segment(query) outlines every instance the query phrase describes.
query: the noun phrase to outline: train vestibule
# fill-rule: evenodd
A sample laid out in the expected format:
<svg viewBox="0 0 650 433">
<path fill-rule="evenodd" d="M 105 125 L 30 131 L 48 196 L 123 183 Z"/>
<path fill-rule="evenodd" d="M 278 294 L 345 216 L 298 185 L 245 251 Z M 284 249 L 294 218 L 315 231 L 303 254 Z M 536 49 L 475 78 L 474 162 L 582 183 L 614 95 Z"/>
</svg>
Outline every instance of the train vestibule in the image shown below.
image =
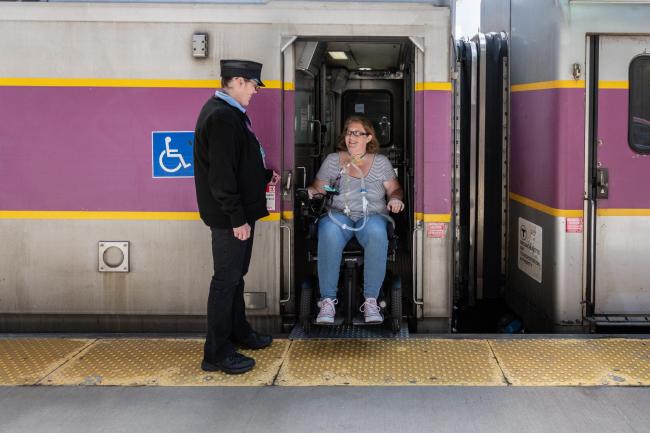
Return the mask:
<svg viewBox="0 0 650 433">
<path fill-rule="evenodd" d="M 404 191 L 405 210 L 393 215 L 397 242 L 395 261 L 389 264 L 388 274 L 400 277 L 403 282 L 404 318 L 415 324 L 415 308 L 408 300 L 412 298 L 412 248 L 411 241 L 414 224 L 413 179 L 413 127 L 413 99 L 415 59 L 416 48 L 408 38 L 358 38 L 351 40 L 331 39 L 325 40 L 299 39 L 295 41 L 295 126 L 294 169 L 296 174 L 295 187 L 298 194 L 314 181 L 316 173 L 327 155 L 337 151 L 336 146 L 346 119 L 352 116 L 363 116 L 372 122 L 379 144 L 378 153 L 386 156 L 392 164 L 397 179 Z M 310 253 L 305 236 L 307 229 L 305 222 L 299 218 L 301 201 L 295 198 L 294 209 L 293 273 L 296 288 L 304 286 L 306 281 L 315 280 L 316 269 L 309 259 Z M 287 305 L 286 310 L 289 324 L 297 312 Z M 297 306 L 309 301 L 300 299 Z M 297 291 L 295 295 L 302 296 L 303 291 Z M 341 280 L 339 288 L 346 284 Z"/>
</svg>

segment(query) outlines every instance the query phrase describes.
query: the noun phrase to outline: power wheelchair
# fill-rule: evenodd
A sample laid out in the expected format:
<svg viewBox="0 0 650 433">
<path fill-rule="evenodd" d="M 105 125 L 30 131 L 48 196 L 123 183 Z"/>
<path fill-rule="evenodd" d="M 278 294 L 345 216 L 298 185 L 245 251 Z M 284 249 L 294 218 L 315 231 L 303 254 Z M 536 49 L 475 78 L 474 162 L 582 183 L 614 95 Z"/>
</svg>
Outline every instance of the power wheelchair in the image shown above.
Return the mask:
<svg viewBox="0 0 650 433">
<path fill-rule="evenodd" d="M 363 299 L 361 282 L 363 274 L 364 250 L 354 236 L 343 249 L 337 297 L 338 303 L 336 317 L 333 325 L 376 326 L 383 323 L 366 324 L 358 311 Z M 318 224 L 321 218 L 328 218 L 327 210 L 334 193 L 317 194 L 310 199 L 306 188 L 297 192 L 299 214 L 307 244 L 307 262 L 314 268 L 313 264 L 318 260 Z M 388 268 L 377 300 L 384 318 L 383 324 L 395 333 L 400 332 L 402 320 L 402 285 L 400 277 L 392 274 Z M 305 332 L 309 333 L 314 326 L 333 326 L 316 323 L 317 307 L 316 301 L 320 299 L 320 293 L 317 276 L 313 275 L 301 281 L 301 293 L 299 319 Z M 387 225 L 388 245 L 387 262 L 395 262 L 397 253 L 398 239 L 392 219 Z"/>
</svg>

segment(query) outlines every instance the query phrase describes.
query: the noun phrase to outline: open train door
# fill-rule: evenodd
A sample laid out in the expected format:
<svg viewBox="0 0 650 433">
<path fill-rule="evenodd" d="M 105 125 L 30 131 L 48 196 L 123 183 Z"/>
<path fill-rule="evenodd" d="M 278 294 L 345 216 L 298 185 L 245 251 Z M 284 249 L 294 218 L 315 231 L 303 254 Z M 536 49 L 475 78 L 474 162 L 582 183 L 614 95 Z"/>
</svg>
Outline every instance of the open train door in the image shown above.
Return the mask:
<svg viewBox="0 0 650 433">
<path fill-rule="evenodd" d="M 648 275 L 648 247 L 650 240 L 650 132 L 650 36 L 590 36 L 589 117 L 588 191 L 589 197 L 587 213 L 590 222 L 588 235 L 589 267 L 587 294 L 590 302 L 588 314 L 598 324 L 650 324 L 650 279 Z"/>
</svg>

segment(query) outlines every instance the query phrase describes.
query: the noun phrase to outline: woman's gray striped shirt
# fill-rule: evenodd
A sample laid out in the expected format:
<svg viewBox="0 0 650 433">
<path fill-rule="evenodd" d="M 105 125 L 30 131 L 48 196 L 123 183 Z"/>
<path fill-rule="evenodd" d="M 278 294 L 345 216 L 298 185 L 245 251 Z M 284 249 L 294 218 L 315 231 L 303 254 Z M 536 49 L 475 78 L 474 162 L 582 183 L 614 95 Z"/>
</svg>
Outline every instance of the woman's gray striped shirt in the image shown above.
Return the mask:
<svg viewBox="0 0 650 433">
<path fill-rule="evenodd" d="M 333 198 L 332 209 L 342 212 L 345 207 L 345 197 L 351 212 L 350 218 L 356 221 L 363 217 L 361 186 L 361 179 L 354 177 L 358 172 L 353 168 L 341 171 L 339 152 L 328 155 L 322 164 L 316 176 L 317 179 L 337 188 L 341 193 Z M 378 213 L 387 215 L 388 211 L 386 207 L 386 193 L 383 183 L 396 177 L 392 165 L 386 156 L 376 153 L 373 163 L 365 179 L 366 197 L 368 201 L 368 214 Z"/>
</svg>

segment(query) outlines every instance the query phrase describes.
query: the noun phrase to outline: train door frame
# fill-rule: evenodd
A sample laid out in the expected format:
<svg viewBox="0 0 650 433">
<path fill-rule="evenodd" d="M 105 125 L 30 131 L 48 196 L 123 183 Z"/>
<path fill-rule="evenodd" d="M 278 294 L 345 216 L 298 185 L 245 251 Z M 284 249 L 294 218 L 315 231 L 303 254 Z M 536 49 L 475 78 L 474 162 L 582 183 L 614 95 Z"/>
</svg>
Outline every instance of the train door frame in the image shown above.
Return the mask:
<svg viewBox="0 0 650 433">
<path fill-rule="evenodd" d="M 298 167 L 296 141 L 294 124 L 296 120 L 298 81 L 297 69 L 299 52 L 296 42 L 317 42 L 360 41 L 366 43 L 399 42 L 414 52 L 408 56 L 410 63 L 406 68 L 408 72 L 403 74 L 401 99 L 394 106 L 400 106 L 403 129 L 401 133 L 405 145 L 402 146 L 400 158 L 404 162 L 403 183 L 408 214 L 404 220 L 413 222 L 415 213 L 414 182 L 414 159 L 415 135 L 413 130 L 414 114 L 417 50 L 420 49 L 411 37 L 396 37 L 390 38 L 378 36 L 358 37 L 341 37 L 288 36 L 283 38 L 281 54 L 282 88 L 282 150 L 281 154 L 282 168 L 282 193 L 280 215 L 282 262 L 283 299 L 281 299 L 283 322 L 287 331 L 295 321 L 299 306 L 300 281 L 298 276 L 299 266 L 295 256 L 301 251 L 298 238 L 301 234 L 294 218 L 294 210 L 295 189 L 310 183 L 304 167 Z M 336 131 L 340 129 L 342 111 L 341 107 L 336 107 L 333 124 Z M 412 251 L 408 250 L 409 258 L 409 272 L 413 269 L 415 259 Z M 412 317 L 416 309 L 409 309 L 409 302 L 403 310 L 407 317 Z M 316 112 L 320 115 L 317 123 L 324 122 L 321 106 Z M 403 239 L 406 248 L 410 248 L 409 239 Z M 415 297 L 407 289 L 404 293 L 410 298 Z M 404 230 L 413 230 L 412 223 Z M 315 105 L 323 105 L 323 101 L 316 101 Z M 319 149 L 324 152 L 331 149 Z"/>
<path fill-rule="evenodd" d="M 601 77 L 603 62 L 601 48 L 607 43 L 612 44 L 617 39 L 645 37 L 643 44 L 650 47 L 650 35 L 646 34 L 623 35 L 619 34 L 588 34 L 586 38 L 586 74 L 585 81 L 587 86 L 585 124 L 585 203 L 584 208 L 585 222 L 583 280 L 584 317 L 593 325 L 638 325 L 647 326 L 648 307 L 643 311 L 630 311 L 616 310 L 617 301 L 604 302 L 597 295 L 604 292 L 614 296 L 621 296 L 610 292 L 617 290 L 618 285 L 607 284 L 618 278 L 614 275 L 606 277 L 602 274 L 605 264 L 605 257 L 616 257 L 608 252 L 603 244 L 608 239 L 604 232 L 607 225 L 599 222 L 602 217 L 632 215 L 635 209 L 618 209 L 618 211 L 629 211 L 621 213 L 614 209 L 616 203 L 603 200 L 609 200 L 610 176 L 603 177 L 604 169 L 610 169 L 609 164 L 612 160 L 612 154 L 606 155 L 603 146 L 613 147 L 622 144 L 616 142 L 606 128 L 598 128 L 603 121 L 602 102 L 606 92 L 621 88 L 620 83 L 611 80 L 610 71 L 606 71 L 604 81 Z M 627 69 L 628 75 L 631 63 L 636 57 L 632 55 L 628 60 Z M 607 189 L 607 197 L 599 196 L 599 189 Z M 625 138 L 625 152 L 630 145 L 627 132 Z M 621 180 L 622 172 L 617 170 L 615 182 Z M 630 128 L 626 117 L 626 131 Z M 628 254 L 632 253 L 631 249 L 626 249 Z M 629 107 L 629 94 L 626 98 Z M 638 302 L 631 302 L 631 307 Z M 620 187 L 614 193 L 620 191 Z M 623 232 L 621 238 L 625 237 Z"/>
</svg>

